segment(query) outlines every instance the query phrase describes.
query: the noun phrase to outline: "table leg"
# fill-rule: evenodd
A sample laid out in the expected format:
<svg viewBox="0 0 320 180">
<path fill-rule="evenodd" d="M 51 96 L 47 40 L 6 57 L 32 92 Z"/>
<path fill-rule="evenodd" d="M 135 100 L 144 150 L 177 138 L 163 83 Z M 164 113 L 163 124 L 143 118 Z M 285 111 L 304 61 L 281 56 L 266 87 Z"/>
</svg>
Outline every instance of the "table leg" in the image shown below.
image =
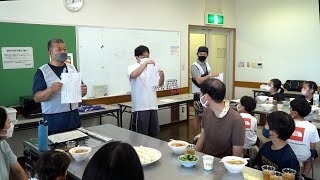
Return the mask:
<svg viewBox="0 0 320 180">
<path fill-rule="evenodd" d="M 187 111 L 186 109 L 187 115 L 187 136 L 188 138 L 189 130 L 189 119 L 190 121 L 189 116 L 189 104 L 187 101 L 186 106 Z"/>
</svg>

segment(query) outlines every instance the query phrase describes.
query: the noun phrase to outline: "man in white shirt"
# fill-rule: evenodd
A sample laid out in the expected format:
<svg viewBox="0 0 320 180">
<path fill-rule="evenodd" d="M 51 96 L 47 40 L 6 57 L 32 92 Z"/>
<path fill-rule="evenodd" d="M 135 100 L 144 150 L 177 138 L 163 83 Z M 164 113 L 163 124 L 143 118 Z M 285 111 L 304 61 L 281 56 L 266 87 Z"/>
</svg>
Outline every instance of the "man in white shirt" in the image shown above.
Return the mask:
<svg viewBox="0 0 320 180">
<path fill-rule="evenodd" d="M 253 116 L 250 114 L 256 107 L 256 100 L 253 98 L 249 96 L 243 96 L 240 100 L 240 104 L 238 104 L 237 109 L 240 114 L 242 117 L 245 123 L 246 132 L 245 143 L 244 147 L 250 147 L 256 145 L 259 147 L 260 145 L 260 141 L 256 134 L 257 128 L 257 119 Z"/>
<path fill-rule="evenodd" d="M 319 142 L 319 135 L 317 129 L 313 124 L 309 122 L 304 120 L 304 117 L 310 114 L 311 110 L 311 106 L 306 99 L 302 98 L 296 98 L 295 100 L 291 101 L 290 105 L 291 109 L 290 110 L 290 114 L 295 121 L 295 130 L 291 137 L 287 140 L 289 145 L 290 145 L 296 155 L 298 160 L 304 162 L 304 168 L 303 172 L 302 172 L 304 176 L 308 176 L 312 166 L 312 158 L 315 159 L 317 158 L 316 143 Z"/>
<path fill-rule="evenodd" d="M 128 66 L 128 74 L 131 86 L 132 116 L 131 114 L 130 130 L 154 137 L 157 137 L 159 133 L 159 125 L 157 111 L 158 107 L 157 102 L 156 88 L 148 83 L 146 69 L 147 71 L 147 65 L 151 64 L 155 65 L 155 61 L 149 58 L 150 53 L 148 47 L 141 45 L 135 49 L 135 56 L 137 61 L 135 64 Z M 158 85 L 162 86 L 164 82 L 164 74 L 162 70 L 159 70 L 159 80 Z"/>
</svg>

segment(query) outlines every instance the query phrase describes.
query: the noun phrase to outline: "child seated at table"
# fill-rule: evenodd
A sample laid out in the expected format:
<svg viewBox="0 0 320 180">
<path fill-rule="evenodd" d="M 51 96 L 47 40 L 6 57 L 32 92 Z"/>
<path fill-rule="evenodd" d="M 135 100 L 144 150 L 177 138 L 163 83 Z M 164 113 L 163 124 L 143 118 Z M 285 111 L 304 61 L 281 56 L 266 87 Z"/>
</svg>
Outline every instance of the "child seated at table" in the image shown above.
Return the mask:
<svg viewBox="0 0 320 180">
<path fill-rule="evenodd" d="M 306 99 L 309 104 L 312 105 L 313 105 L 313 96 L 316 90 L 317 92 L 318 88 L 318 87 L 316 83 L 312 81 L 306 81 L 303 85 L 302 89 L 301 90 L 301 94 L 303 94 L 299 97 Z"/>
<path fill-rule="evenodd" d="M 279 101 L 283 101 L 285 100 L 284 93 L 284 89 L 282 88 L 281 81 L 278 79 L 271 79 L 268 84 L 269 88 L 270 95 L 269 96 L 269 97 L 273 97 L 274 100 Z"/>
<path fill-rule="evenodd" d="M 83 180 L 93 180 L 91 179 L 100 180 L 143 180 L 144 178 L 143 170 L 138 156 L 136 152 L 132 146 L 126 143 L 116 141 L 106 144 L 97 151 L 93 156 L 87 165 L 87 166 L 82 177 Z"/>
<path fill-rule="evenodd" d="M 299 163 L 296 156 L 291 148 L 287 143 L 286 140 L 291 136 L 294 131 L 295 127 L 294 121 L 290 115 L 286 113 L 281 111 L 277 111 L 270 114 L 266 117 L 266 121 L 265 128 L 269 134 L 269 139 L 272 140 L 263 144 L 256 157 L 253 163 L 256 168 L 260 169 L 264 165 L 270 165 L 276 168 L 276 170 L 281 172 L 283 168 L 289 168 L 299 171 Z"/>
<path fill-rule="evenodd" d="M 303 119 L 311 112 L 311 106 L 305 98 L 297 98 L 290 102 L 290 114 L 293 118 L 295 122 L 295 130 L 291 137 L 288 139 L 288 143 L 296 154 L 298 160 L 304 163 L 303 176 L 307 176 L 310 172 L 312 165 L 312 159 L 316 159 L 318 156 L 316 149 L 316 143 L 319 142 L 319 135 L 316 126 L 308 121 Z"/>
<path fill-rule="evenodd" d="M 14 126 L 11 122 L 6 110 L 2 107 L 0 107 L 0 180 L 5 179 L 3 180 L 12 179 L 26 179 L 28 178 L 27 174 L 18 161 L 16 155 L 14 154 L 6 140 L 12 137 L 14 130 Z"/>
<path fill-rule="evenodd" d="M 237 109 L 240 114 L 242 117 L 245 123 L 246 133 L 245 139 L 245 143 L 244 147 L 248 147 L 255 146 L 255 145 L 259 147 L 260 145 L 260 140 L 257 135 L 256 133 L 257 129 L 257 119 L 253 116 L 250 114 L 256 107 L 256 103 L 257 103 L 255 99 L 249 96 L 244 96 L 240 99 L 240 103 L 237 105 Z"/>
<path fill-rule="evenodd" d="M 30 180 L 37 180 L 35 179 L 42 180 L 62 180 L 66 179 L 67 174 L 67 170 L 70 163 L 70 157 L 64 152 L 53 150 L 54 151 L 49 151 L 42 154 L 36 164 L 31 173 L 31 177 L 34 177 Z"/>
</svg>

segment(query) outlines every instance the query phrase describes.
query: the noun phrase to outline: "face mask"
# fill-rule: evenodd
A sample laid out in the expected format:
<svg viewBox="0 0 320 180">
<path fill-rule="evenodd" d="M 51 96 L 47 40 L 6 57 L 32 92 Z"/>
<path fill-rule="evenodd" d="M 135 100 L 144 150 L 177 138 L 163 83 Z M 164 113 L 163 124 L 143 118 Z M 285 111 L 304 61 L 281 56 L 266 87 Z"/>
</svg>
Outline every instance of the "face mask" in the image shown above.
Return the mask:
<svg viewBox="0 0 320 180">
<path fill-rule="evenodd" d="M 150 58 L 141 58 L 143 59 L 139 59 L 139 63 L 142 64 L 148 60 Z"/>
<path fill-rule="evenodd" d="M 307 90 L 302 89 L 301 92 L 301 93 L 303 96 L 307 96 L 308 94 Z"/>
<path fill-rule="evenodd" d="M 207 104 L 208 100 L 204 103 L 203 104 L 202 100 L 205 95 L 201 97 L 200 100 L 201 105 L 205 108 L 207 107 Z"/>
<path fill-rule="evenodd" d="M 68 54 L 66 53 L 58 53 L 56 54 L 55 55 L 55 59 L 60 62 L 65 62 L 67 60 L 68 56 Z"/>
<path fill-rule="evenodd" d="M 237 111 L 240 111 L 241 109 L 241 105 L 239 103 L 236 108 L 237 108 Z"/>
<path fill-rule="evenodd" d="M 266 128 L 263 128 L 262 133 L 265 138 L 269 139 L 270 135 L 269 129 L 268 131 Z"/>
<path fill-rule="evenodd" d="M 266 88 L 267 91 L 270 91 L 271 90 L 271 86 L 267 85 Z"/>
<path fill-rule="evenodd" d="M 12 137 L 14 129 L 14 126 L 11 122 L 10 124 L 10 128 L 9 128 L 6 130 L 6 134 L 4 135 L 0 134 L 1 137 L 6 137 L 7 139 L 11 137 Z"/>
<path fill-rule="evenodd" d="M 198 56 L 198 58 L 201 62 L 205 61 L 207 57 L 205 56 Z"/>
</svg>

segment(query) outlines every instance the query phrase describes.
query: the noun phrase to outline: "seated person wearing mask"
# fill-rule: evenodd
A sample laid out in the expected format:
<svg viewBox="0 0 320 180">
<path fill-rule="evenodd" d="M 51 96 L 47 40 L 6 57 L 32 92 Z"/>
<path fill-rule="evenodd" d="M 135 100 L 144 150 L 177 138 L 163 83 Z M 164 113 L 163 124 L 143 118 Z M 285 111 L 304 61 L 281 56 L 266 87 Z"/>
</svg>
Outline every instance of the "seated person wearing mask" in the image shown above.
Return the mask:
<svg viewBox="0 0 320 180">
<path fill-rule="evenodd" d="M 284 91 L 284 89 L 280 86 L 282 86 L 281 81 L 278 79 L 271 79 L 268 84 L 269 89 L 268 87 L 270 93 L 269 97 L 273 97 L 274 100 L 279 101 L 283 101 L 285 100 L 284 93 L 283 95 Z"/>
<path fill-rule="evenodd" d="M 260 169 L 264 165 L 270 165 L 276 168 L 276 172 L 277 171 L 281 172 L 283 168 L 290 168 L 296 170 L 298 173 L 300 168 L 299 163 L 295 154 L 291 147 L 287 144 L 286 140 L 290 138 L 295 129 L 295 124 L 291 116 L 283 111 L 277 111 L 270 114 L 266 117 L 266 123 L 264 127 L 267 133 L 262 134 L 266 137 L 272 140 L 262 145 L 262 146 L 253 162 L 255 168 Z"/>
<path fill-rule="evenodd" d="M 4 108 L 0 107 L 0 179 L 6 180 L 13 178 L 19 180 L 27 180 L 28 178 L 27 174 L 26 173 L 17 160 L 17 158 L 12 151 L 9 145 L 6 141 L 5 139 L 12 137 L 14 127 L 15 126 L 10 123 L 10 120 Z"/>
<path fill-rule="evenodd" d="M 244 122 L 242 118 L 238 112 L 230 108 L 228 101 L 224 101 L 225 96 L 226 92 L 226 88 L 224 83 L 217 79 L 206 79 L 201 86 L 201 92 L 202 96 L 200 99 L 201 104 L 205 107 L 204 111 L 202 115 L 202 125 L 200 138 L 196 144 L 196 150 L 201 152 L 215 156 L 221 158 L 225 156 L 242 156 L 244 143 L 245 139 L 245 126 Z"/>
<path fill-rule="evenodd" d="M 303 88 L 301 90 L 301 94 L 303 94 L 299 97 L 304 98 L 308 101 L 308 103 L 311 105 L 313 105 L 313 96 L 315 92 L 316 90 L 317 92 L 318 87 L 316 83 L 312 81 L 307 81 L 303 84 Z"/>
<path fill-rule="evenodd" d="M 316 159 L 318 156 L 316 149 L 316 143 L 319 142 L 319 135 L 316 126 L 308 121 L 303 119 L 311 112 L 311 105 L 303 98 L 297 98 L 290 102 L 290 114 L 293 118 L 295 122 L 295 127 L 296 125 L 295 131 L 292 135 L 287 141 L 295 153 L 298 160 L 304 163 L 303 170 L 302 174 L 306 180 L 306 176 L 309 174 L 312 167 L 312 159 Z"/>
</svg>

